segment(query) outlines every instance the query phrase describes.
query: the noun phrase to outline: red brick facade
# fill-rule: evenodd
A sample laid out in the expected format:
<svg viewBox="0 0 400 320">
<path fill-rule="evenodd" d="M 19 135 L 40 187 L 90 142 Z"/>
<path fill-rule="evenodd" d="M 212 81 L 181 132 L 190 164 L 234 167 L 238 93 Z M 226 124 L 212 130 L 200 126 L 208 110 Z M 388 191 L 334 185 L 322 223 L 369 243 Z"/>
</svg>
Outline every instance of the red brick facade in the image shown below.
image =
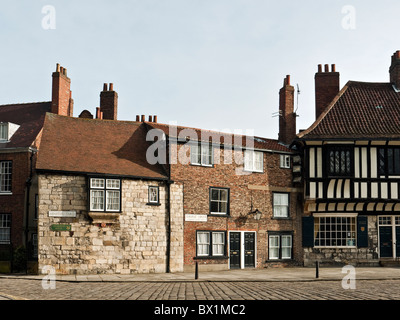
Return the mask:
<svg viewBox="0 0 400 320">
<path fill-rule="evenodd" d="M 214 165 L 209 167 L 186 164 L 171 164 L 171 179 L 176 183 L 183 185 L 184 195 L 184 211 L 185 217 L 192 214 L 207 215 L 207 222 L 184 221 L 184 264 L 186 269 L 195 266 L 194 257 L 196 257 L 196 231 L 225 231 L 225 253 L 223 257 L 209 258 L 198 258 L 199 265 L 218 265 L 222 268 L 229 268 L 229 232 L 236 231 L 254 231 L 256 235 L 256 260 L 255 267 L 260 268 L 273 264 L 275 266 L 277 261 L 269 260 L 268 255 L 268 234 L 273 231 L 285 231 L 293 234 L 292 253 L 292 259 L 286 260 L 279 260 L 279 264 L 298 264 L 301 260 L 301 247 L 299 231 L 300 215 L 297 211 L 297 190 L 292 188 L 292 177 L 291 168 L 280 168 L 280 153 L 264 152 L 263 169 L 262 173 L 255 172 L 244 175 L 237 175 L 237 169 L 243 166 L 232 161 L 232 164 L 224 164 L 224 151 L 221 147 L 219 163 L 214 150 Z M 210 187 L 229 188 L 229 214 L 224 216 L 210 215 Z M 272 198 L 273 192 L 289 193 L 289 218 L 281 219 L 273 217 L 273 202 Z M 251 216 L 246 219 L 240 218 L 256 208 L 262 212 L 261 220 L 257 221 Z M 188 144 L 180 144 L 177 149 L 178 153 L 184 147 L 188 153 L 190 148 Z"/>
<path fill-rule="evenodd" d="M 315 75 L 315 88 L 316 110 L 315 108 L 316 119 L 324 112 L 326 108 L 329 104 L 339 92 L 340 88 L 340 76 L 339 72 L 336 72 L 336 68 L 334 64 L 329 72 L 329 65 L 325 65 L 324 73 L 322 70 L 322 66 L 320 64 L 318 67 L 318 71 Z"/>
</svg>

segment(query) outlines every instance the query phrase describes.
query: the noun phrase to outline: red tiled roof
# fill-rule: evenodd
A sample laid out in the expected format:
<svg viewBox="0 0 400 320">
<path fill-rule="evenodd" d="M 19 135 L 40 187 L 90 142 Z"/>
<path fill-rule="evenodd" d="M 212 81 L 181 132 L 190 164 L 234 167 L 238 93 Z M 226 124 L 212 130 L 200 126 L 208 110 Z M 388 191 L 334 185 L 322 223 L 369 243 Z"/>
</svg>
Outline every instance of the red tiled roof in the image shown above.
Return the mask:
<svg viewBox="0 0 400 320">
<path fill-rule="evenodd" d="M 390 83 L 373 83 L 349 81 L 318 119 L 306 130 L 298 134 L 298 138 L 307 139 L 368 138 L 400 138 L 400 92 L 397 92 Z"/>
<path fill-rule="evenodd" d="M 17 131 L 14 133 L 9 142 L 5 143 L 0 143 L 0 149 L 7 148 L 22 148 L 31 146 L 42 128 L 46 112 L 51 111 L 51 102 L 40 102 L 38 103 L 14 104 L 0 106 L 0 122 L 9 122 L 20 125 Z"/>
<path fill-rule="evenodd" d="M 188 135 L 192 139 L 197 141 L 218 143 L 224 145 L 246 147 L 269 151 L 286 152 L 291 152 L 291 150 L 277 140 L 263 138 L 246 135 L 240 135 L 201 129 L 172 125 L 150 122 L 146 122 L 151 128 L 162 130 L 169 138 L 184 138 Z M 194 136 L 190 136 L 191 132 Z"/>
<path fill-rule="evenodd" d="M 66 117 L 48 113 L 45 120 L 40 149 L 38 153 L 37 170 L 43 170 L 116 175 L 148 178 L 165 179 L 168 178 L 160 165 L 150 165 L 146 159 L 146 151 L 150 145 L 146 140 L 146 127 L 141 123 L 135 122 L 89 119 Z"/>
</svg>

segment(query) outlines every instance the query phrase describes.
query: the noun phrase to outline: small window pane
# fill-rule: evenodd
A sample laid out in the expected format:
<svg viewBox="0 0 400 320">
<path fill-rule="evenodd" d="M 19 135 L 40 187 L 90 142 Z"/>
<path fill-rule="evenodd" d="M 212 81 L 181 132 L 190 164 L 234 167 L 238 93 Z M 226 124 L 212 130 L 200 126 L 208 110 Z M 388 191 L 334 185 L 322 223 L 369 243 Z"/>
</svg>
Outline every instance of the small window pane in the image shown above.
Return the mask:
<svg viewBox="0 0 400 320">
<path fill-rule="evenodd" d="M 209 232 L 198 232 L 197 235 L 197 255 L 202 256 L 208 256 L 209 254 L 210 236 Z"/>
<path fill-rule="evenodd" d="M 106 185 L 107 189 L 120 189 L 120 180 L 118 179 L 107 179 Z"/>
<path fill-rule="evenodd" d="M 91 210 L 104 210 L 104 191 L 102 190 L 91 190 Z"/>
<path fill-rule="evenodd" d="M 91 188 L 104 188 L 104 179 L 102 179 L 92 178 L 91 181 Z"/>
<path fill-rule="evenodd" d="M 119 211 L 120 207 L 120 191 L 108 191 L 107 189 L 107 210 L 110 211 Z"/>
<path fill-rule="evenodd" d="M 224 255 L 224 248 L 225 244 L 224 233 L 222 232 L 214 232 L 212 233 L 213 251 L 213 256 L 220 256 Z"/>
<path fill-rule="evenodd" d="M 149 202 L 152 203 L 158 203 L 159 201 L 159 193 L 158 195 L 159 190 L 158 187 L 149 187 Z"/>
</svg>

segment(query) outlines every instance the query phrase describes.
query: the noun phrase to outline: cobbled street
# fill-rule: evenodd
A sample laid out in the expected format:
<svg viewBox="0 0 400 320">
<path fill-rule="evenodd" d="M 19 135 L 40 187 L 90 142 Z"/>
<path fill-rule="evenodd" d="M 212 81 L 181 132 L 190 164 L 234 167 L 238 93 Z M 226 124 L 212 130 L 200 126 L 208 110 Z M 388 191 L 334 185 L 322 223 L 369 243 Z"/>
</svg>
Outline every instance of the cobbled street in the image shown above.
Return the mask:
<svg viewBox="0 0 400 320">
<path fill-rule="evenodd" d="M 357 280 L 355 289 L 342 289 L 342 282 L 337 280 L 327 281 L 279 282 L 258 281 L 212 282 L 203 281 L 173 282 L 69 282 L 57 281 L 55 289 L 43 289 L 42 281 L 36 280 L 10 279 L 0 279 L 0 298 L 16 300 L 22 299 L 33 300 L 382 300 L 400 300 L 400 280 Z"/>
</svg>

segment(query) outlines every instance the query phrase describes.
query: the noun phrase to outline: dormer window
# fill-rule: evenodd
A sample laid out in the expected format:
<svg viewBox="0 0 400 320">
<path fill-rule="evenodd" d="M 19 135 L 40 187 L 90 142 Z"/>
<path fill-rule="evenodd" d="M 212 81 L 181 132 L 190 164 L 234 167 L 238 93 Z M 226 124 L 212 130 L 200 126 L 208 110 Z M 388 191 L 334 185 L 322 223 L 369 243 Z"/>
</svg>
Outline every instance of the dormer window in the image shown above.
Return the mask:
<svg viewBox="0 0 400 320">
<path fill-rule="evenodd" d="M 7 122 L 0 122 L 0 142 L 6 142 L 10 141 L 11 138 L 14 133 L 18 130 L 19 126 L 19 125 Z"/>
</svg>

